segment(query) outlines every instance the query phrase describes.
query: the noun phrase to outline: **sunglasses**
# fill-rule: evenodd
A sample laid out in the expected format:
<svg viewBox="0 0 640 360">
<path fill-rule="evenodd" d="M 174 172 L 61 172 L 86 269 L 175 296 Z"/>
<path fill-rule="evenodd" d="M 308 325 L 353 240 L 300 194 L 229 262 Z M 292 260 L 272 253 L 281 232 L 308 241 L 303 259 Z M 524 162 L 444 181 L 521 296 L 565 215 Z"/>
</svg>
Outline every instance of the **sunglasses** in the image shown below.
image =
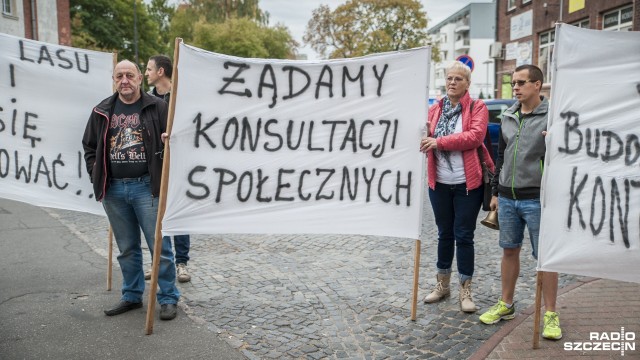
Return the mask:
<svg viewBox="0 0 640 360">
<path fill-rule="evenodd" d="M 525 85 L 528 82 L 534 83 L 537 81 L 531 80 L 517 80 L 512 82 L 511 81 L 511 86 L 514 87 L 517 85 L 521 87 Z"/>
</svg>

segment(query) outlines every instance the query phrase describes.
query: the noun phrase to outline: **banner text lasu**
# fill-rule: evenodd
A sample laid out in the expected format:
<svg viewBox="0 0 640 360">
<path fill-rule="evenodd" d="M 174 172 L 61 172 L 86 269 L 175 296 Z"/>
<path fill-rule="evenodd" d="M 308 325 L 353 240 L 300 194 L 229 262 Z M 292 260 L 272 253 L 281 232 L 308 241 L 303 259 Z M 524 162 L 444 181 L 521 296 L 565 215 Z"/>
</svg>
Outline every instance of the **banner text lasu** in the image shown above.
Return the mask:
<svg viewBox="0 0 640 360">
<path fill-rule="evenodd" d="M 103 214 L 100 204 L 95 201 L 84 163 L 81 142 L 83 131 L 92 108 L 102 99 L 111 94 L 111 71 L 113 64 L 113 55 L 51 44 L 0 34 L 0 88 L 0 173 L 0 197 L 21 201 L 36 205 Z"/>
</svg>

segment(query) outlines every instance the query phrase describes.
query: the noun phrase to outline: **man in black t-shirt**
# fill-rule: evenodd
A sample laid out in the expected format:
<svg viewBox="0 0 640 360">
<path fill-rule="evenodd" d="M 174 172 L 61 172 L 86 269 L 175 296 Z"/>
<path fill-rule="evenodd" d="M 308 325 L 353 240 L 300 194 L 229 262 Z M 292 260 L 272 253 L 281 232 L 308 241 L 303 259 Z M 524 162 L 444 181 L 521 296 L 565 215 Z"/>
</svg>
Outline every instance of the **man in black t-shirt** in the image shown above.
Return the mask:
<svg viewBox="0 0 640 360">
<path fill-rule="evenodd" d="M 149 249 L 153 254 L 162 169 L 163 146 L 160 135 L 166 131 L 167 103 L 141 91 L 142 75 L 136 64 L 126 60 L 118 63 L 114 69 L 113 78 L 117 91 L 94 108 L 88 121 L 82 141 L 87 169 L 92 181 L 96 200 L 101 201 L 114 233 L 119 252 L 118 258 L 123 278 L 121 301 L 111 309 L 103 311 L 108 317 L 142 307 L 142 297 L 145 286 L 143 269 L 140 230 L 144 233 Z M 175 284 L 175 265 L 170 237 L 163 237 L 158 276 L 159 291 L 156 299 L 161 306 L 159 319 L 170 320 L 176 317 L 180 293 Z"/>
</svg>

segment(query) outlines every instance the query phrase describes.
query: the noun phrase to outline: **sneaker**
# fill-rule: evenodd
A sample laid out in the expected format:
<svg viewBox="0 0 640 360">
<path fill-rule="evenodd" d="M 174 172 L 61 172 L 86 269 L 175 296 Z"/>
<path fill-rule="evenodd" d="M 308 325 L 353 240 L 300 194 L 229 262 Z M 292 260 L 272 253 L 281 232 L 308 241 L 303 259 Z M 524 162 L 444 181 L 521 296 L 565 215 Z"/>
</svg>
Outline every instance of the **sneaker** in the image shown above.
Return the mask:
<svg viewBox="0 0 640 360">
<path fill-rule="evenodd" d="M 146 280 L 150 280 L 151 278 L 151 271 L 150 269 L 146 271 L 145 271 L 144 275 L 144 279 Z"/>
<path fill-rule="evenodd" d="M 494 324 L 502 320 L 510 320 L 515 318 L 515 303 L 509 308 L 507 307 L 505 302 L 500 299 L 497 304 L 493 306 L 486 312 L 482 314 L 479 318 L 480 321 L 486 324 Z"/>
<path fill-rule="evenodd" d="M 187 269 L 186 264 L 182 263 L 178 264 L 177 265 L 177 275 L 178 281 L 182 283 L 191 281 L 191 277 Z"/>
<path fill-rule="evenodd" d="M 559 318 L 557 312 L 546 311 L 544 318 L 544 325 L 542 337 L 546 339 L 557 340 L 562 338 L 562 331 L 561 331 Z"/>
</svg>

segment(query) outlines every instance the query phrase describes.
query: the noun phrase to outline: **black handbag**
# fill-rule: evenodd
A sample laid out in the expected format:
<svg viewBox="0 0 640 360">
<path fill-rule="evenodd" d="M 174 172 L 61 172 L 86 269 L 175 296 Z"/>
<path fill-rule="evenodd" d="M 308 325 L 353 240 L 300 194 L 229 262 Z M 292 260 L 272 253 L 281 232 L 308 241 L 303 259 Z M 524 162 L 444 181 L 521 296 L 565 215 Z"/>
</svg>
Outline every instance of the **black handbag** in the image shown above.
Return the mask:
<svg viewBox="0 0 640 360">
<path fill-rule="evenodd" d="M 477 149 L 479 159 L 482 169 L 482 173 L 483 191 L 484 189 L 483 197 L 482 210 L 487 211 L 491 210 L 490 206 L 492 195 L 491 181 L 495 173 L 490 170 L 485 161 L 483 152 L 481 147 L 485 144 L 488 144 L 488 149 L 492 149 L 492 145 L 490 135 L 488 129 L 487 129 L 484 142 Z M 472 112 L 475 100 L 471 102 L 470 111 Z"/>
<path fill-rule="evenodd" d="M 480 161 L 482 169 L 482 179 L 484 190 L 483 197 L 482 210 L 487 211 L 491 210 L 490 206 L 492 195 L 491 181 L 494 175 L 494 171 L 493 173 L 486 164 L 482 151 L 482 145 L 477 148 Z"/>
</svg>

